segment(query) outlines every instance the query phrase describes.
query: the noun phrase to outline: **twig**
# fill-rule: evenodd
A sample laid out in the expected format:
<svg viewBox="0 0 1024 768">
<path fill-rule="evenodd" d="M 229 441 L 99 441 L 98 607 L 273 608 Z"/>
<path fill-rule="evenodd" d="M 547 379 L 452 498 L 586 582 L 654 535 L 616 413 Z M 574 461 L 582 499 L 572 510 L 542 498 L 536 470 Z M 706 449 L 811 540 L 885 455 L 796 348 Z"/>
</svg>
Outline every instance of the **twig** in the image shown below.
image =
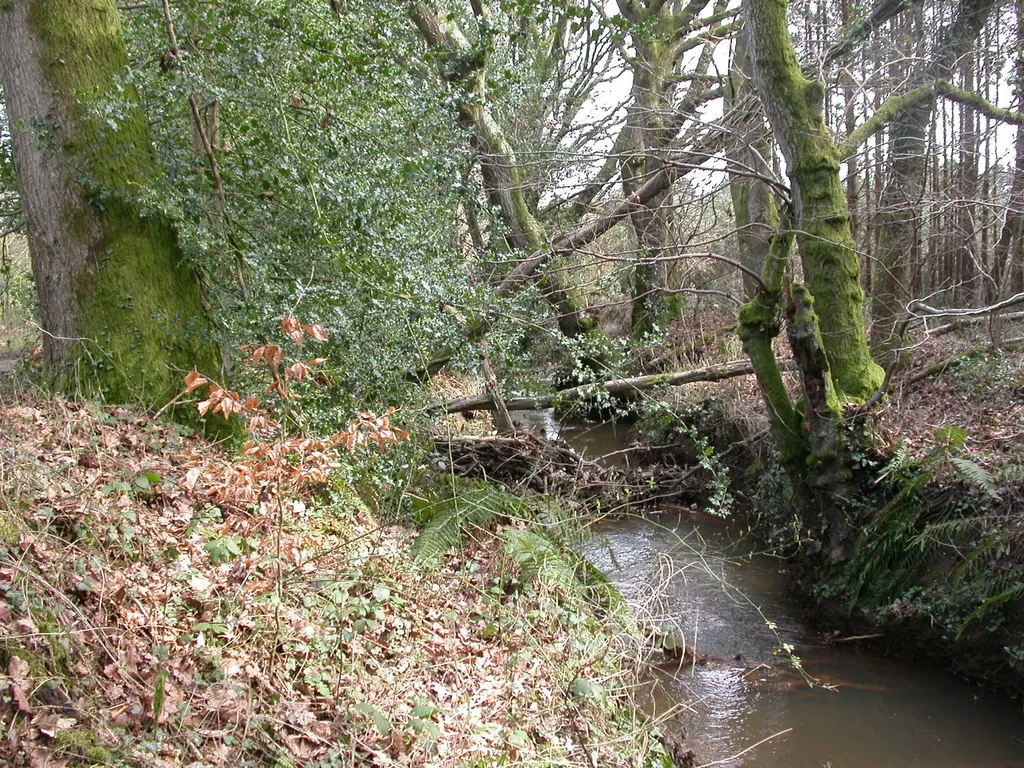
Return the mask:
<svg viewBox="0 0 1024 768">
<path fill-rule="evenodd" d="M 730 757 L 703 764 L 697 768 L 711 768 L 711 766 L 723 765 L 733 761 L 756 748 L 778 737 L 791 732 L 794 728 L 787 728 L 763 739 L 735 754 Z"/>
</svg>

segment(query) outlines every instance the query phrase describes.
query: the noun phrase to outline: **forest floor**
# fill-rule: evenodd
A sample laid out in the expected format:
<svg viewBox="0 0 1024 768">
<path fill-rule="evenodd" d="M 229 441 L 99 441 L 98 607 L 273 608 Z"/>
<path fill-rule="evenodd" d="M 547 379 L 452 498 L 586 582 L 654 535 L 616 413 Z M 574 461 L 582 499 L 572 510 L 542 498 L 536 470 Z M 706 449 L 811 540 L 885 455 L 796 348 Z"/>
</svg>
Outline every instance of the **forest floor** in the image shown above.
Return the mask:
<svg viewBox="0 0 1024 768">
<path fill-rule="evenodd" d="M 639 691 L 636 649 L 623 647 L 621 631 L 546 586 L 515 579 L 515 565 L 503 556 L 495 530 L 482 531 L 468 548 L 429 569 L 409 556 L 414 530 L 382 521 L 342 482 L 296 486 L 261 483 L 258 468 L 170 423 L 155 422 L 132 410 L 24 396 L 0 406 L 0 719 L 0 764 L 11 766 L 136 765 L 140 766 L 345 765 L 663 765 L 668 758 L 650 723 L 635 706 Z"/>
<path fill-rule="evenodd" d="M 670 765 L 655 725 L 643 715 L 642 639 L 627 639 L 618 620 L 603 620 L 553 587 L 521 578 L 501 546 L 501 526 L 479 531 L 467 548 L 427 568 L 409 553 L 416 530 L 381 518 L 354 492 L 350 474 L 291 485 L 261 479 L 259 463 L 132 410 L 40 398 L 25 390 L 0 402 L 0 721 L 0 764 L 15 766 L 136 765 L 140 766 L 315 765 Z M 979 340 L 944 338 L 922 348 L 899 377 L 870 425 L 883 454 L 906 448 L 909 457 L 924 460 L 951 445 L 990 475 L 1000 502 L 973 523 L 984 538 L 998 530 L 1000 568 L 1010 577 L 1023 572 L 1024 353 L 978 351 Z M 758 430 L 760 402 L 749 380 L 687 389 L 691 402 L 718 395 L 738 425 Z M 920 599 L 920 617 L 932 608 Z"/>
<path fill-rule="evenodd" d="M 913 455 L 922 456 L 936 447 L 936 436 L 942 429 L 957 428 L 966 432 L 963 448 L 992 469 L 1010 462 L 1024 462 L 1024 352 L 1020 348 L 995 352 L 977 343 L 978 339 L 947 337 L 932 342 L 921 350 L 895 379 L 887 401 L 876 416 L 876 434 L 891 445 L 902 439 Z"/>
</svg>

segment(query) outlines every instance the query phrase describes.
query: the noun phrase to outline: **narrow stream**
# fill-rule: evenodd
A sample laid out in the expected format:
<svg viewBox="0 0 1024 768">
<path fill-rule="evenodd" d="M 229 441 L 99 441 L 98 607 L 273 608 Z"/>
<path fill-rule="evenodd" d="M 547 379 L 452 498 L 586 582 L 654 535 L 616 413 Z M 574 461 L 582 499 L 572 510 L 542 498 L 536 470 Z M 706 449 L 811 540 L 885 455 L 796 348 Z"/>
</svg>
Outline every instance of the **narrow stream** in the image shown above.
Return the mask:
<svg viewBox="0 0 1024 768">
<path fill-rule="evenodd" d="M 636 610 L 656 624 L 667 623 L 713 659 L 705 665 L 667 665 L 658 673 L 663 682 L 651 706 L 662 713 L 681 703 L 678 719 L 701 763 L 764 768 L 966 768 L 1024 767 L 1024 712 L 1020 703 L 988 692 L 941 671 L 865 652 L 854 643 L 828 646 L 811 642 L 794 606 L 786 600 L 784 562 L 750 550 L 752 544 L 735 535 L 728 525 L 703 515 L 661 514 L 599 522 L 584 553 L 615 582 Z M 558 427 L 548 412 L 529 415 L 528 423 L 552 436 L 558 433 L 591 458 L 606 456 L 624 448 L 629 430 L 615 425 Z M 808 674 L 835 689 L 808 686 L 777 651 L 788 643 Z M 735 759 L 727 759 L 766 739 L 764 743 Z"/>
</svg>

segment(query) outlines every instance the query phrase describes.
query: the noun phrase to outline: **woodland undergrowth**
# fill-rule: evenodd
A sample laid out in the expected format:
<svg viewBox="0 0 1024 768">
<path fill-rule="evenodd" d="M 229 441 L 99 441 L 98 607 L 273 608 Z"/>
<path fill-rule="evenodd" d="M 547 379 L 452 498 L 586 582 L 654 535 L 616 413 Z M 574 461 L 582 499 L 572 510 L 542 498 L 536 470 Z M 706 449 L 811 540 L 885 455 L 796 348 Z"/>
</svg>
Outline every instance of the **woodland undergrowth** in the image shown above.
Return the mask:
<svg viewBox="0 0 1024 768">
<path fill-rule="evenodd" d="M 234 457 L 180 428 L 129 410 L 55 399 L 25 400 L 3 408 L 0 448 L 0 701 L 4 726 L 0 762 L 14 766 L 117 765 L 489 765 L 493 764 L 632 765 L 667 759 L 633 702 L 633 674 L 626 672 L 615 626 L 598 620 L 593 611 L 503 554 L 508 537 L 526 536 L 524 524 L 510 521 L 476 531 L 459 550 L 423 564 L 410 553 L 414 531 L 400 525 L 385 525 L 345 484 L 326 477 L 296 477 L 267 489 L 249 456 Z"/>
<path fill-rule="evenodd" d="M 389 488 L 386 475 L 356 482 L 370 452 L 402 452 L 409 435 L 393 424 L 396 413 L 362 413 L 337 435 L 315 438 L 303 435 L 300 389 L 315 385 L 322 359 L 301 359 L 303 341 L 325 341 L 324 328 L 284 317 L 281 343 L 246 347 L 250 366 L 266 386 L 261 397 L 241 395 L 193 372 L 184 377 L 182 393 L 167 406 L 245 425 L 248 443 L 210 444 L 188 428 L 127 408 L 21 393 L 0 407 L 0 715 L 3 724 L 0 763 L 13 766 L 133 765 L 143 766 L 560 765 L 672 765 L 656 729 L 636 705 L 641 665 L 636 663 L 639 636 L 612 588 L 555 536 L 556 504 L 530 505 L 502 491 L 441 475 L 426 486 Z M 426 528 L 418 536 L 402 506 Z"/>
</svg>

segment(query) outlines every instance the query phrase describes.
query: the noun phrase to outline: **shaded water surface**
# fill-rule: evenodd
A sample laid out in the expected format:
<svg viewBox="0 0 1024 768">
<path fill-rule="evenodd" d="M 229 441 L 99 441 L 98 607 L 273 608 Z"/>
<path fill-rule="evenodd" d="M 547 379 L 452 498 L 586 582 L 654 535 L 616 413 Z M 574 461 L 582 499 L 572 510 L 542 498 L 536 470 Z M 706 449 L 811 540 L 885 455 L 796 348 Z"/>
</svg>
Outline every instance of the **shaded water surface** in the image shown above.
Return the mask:
<svg viewBox="0 0 1024 768">
<path fill-rule="evenodd" d="M 793 605 L 786 601 L 784 563 L 765 555 L 750 554 L 750 545 L 723 523 L 703 516 L 668 514 L 608 520 L 597 525 L 585 552 L 620 588 L 632 605 L 656 624 L 667 623 L 713 659 L 705 666 L 669 667 L 658 672 L 663 683 L 652 706 L 664 712 L 673 704 L 686 705 L 678 717 L 692 747 L 703 762 L 723 760 L 762 740 L 788 730 L 725 765 L 770 768 L 953 768 L 1024 768 L 1024 714 L 1020 703 L 987 692 L 941 671 L 871 654 L 852 644 L 825 646 L 810 641 Z M 593 458 L 622 449 L 627 436 L 621 426 L 563 428 L 560 434 Z M 788 643 L 808 673 L 837 689 L 809 688 L 776 651 Z M 531 421 L 550 433 L 559 431 L 548 415 L 538 414 Z"/>
</svg>

